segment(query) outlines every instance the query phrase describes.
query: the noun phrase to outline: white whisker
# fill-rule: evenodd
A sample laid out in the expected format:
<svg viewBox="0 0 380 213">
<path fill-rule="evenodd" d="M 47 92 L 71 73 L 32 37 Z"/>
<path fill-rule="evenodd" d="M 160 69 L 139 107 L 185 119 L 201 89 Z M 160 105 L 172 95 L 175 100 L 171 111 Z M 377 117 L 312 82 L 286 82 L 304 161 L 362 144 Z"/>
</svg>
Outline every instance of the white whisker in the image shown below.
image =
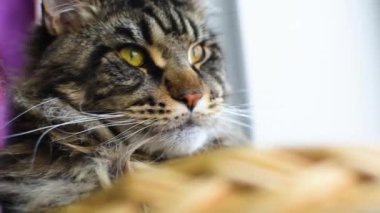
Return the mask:
<svg viewBox="0 0 380 213">
<path fill-rule="evenodd" d="M 223 109 L 225 110 L 221 110 L 225 113 L 230 114 L 236 116 L 247 118 L 251 119 L 252 117 L 250 115 L 237 112 L 231 110 Z"/>
<path fill-rule="evenodd" d="M 131 128 L 128 129 L 117 136 L 119 141 L 125 141 L 129 139 L 135 135 L 143 131 L 144 130 L 149 128 L 154 125 L 155 120 L 148 120 L 140 124 L 136 125 Z M 147 122 L 152 122 L 146 126 L 143 127 L 139 129 L 134 132 L 130 133 L 128 131 L 134 127 L 139 126 L 137 125 L 145 124 Z M 108 142 L 111 143 L 115 141 L 113 141 Z"/>
<path fill-rule="evenodd" d="M 121 122 L 122 121 L 118 122 L 114 122 L 107 124 L 95 126 L 85 130 L 79 132 L 71 133 L 66 133 L 71 135 L 66 137 L 58 139 L 51 142 L 57 142 L 71 138 L 81 134 L 87 133 L 94 130 L 102 128 L 114 127 L 119 126 L 127 125 L 131 124 L 135 124 L 135 122 L 129 121 L 130 122 L 125 121 Z"/>
<path fill-rule="evenodd" d="M 38 104 L 19 114 L 15 117 L 6 123 L 4 126 L 5 127 L 12 123 L 13 122 L 17 119 L 29 112 L 36 108 L 40 106 L 48 103 L 54 100 L 56 100 L 56 98 L 53 98 Z"/>
<path fill-rule="evenodd" d="M 59 124 L 47 126 L 31 130 L 24 132 L 13 134 L 6 137 L 5 138 L 7 139 L 16 137 L 21 136 L 28 134 L 29 134 L 43 130 L 56 127 L 60 127 L 61 126 L 73 124 L 80 123 L 95 121 L 110 119 L 108 118 L 94 118 L 84 117 L 80 117 L 80 119 L 79 120 L 77 116 L 77 119 L 75 120 L 73 120 Z"/>
<path fill-rule="evenodd" d="M 128 131 L 140 125 L 142 125 L 148 122 L 153 122 L 156 120 L 146 120 L 138 123 L 137 123 L 134 125 L 130 127 L 126 130 L 125 130 L 113 138 L 112 138 L 106 142 L 105 142 L 106 144 L 115 142 L 116 141 L 126 140 L 130 138 L 124 138 L 127 137 L 131 134 Z M 153 124 L 154 123 L 150 124 L 153 125 Z"/>
<path fill-rule="evenodd" d="M 222 116 L 220 117 L 219 118 L 219 119 L 229 122 L 233 124 L 239 125 L 240 126 L 245 127 L 250 129 L 253 128 L 251 125 L 235 120 L 231 118 L 227 118 Z"/>
</svg>

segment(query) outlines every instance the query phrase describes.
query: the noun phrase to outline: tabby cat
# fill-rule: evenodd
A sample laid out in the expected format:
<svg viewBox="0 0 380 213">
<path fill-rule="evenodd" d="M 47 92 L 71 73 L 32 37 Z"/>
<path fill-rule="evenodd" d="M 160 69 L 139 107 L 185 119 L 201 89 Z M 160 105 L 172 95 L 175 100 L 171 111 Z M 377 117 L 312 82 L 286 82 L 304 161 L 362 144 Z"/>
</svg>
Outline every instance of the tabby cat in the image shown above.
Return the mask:
<svg viewBox="0 0 380 213">
<path fill-rule="evenodd" d="M 14 117 L 7 123 L 11 130 L 7 148 L 0 154 L 0 199 L 4 208 L 12 212 L 40 212 L 52 207 L 68 204 L 84 197 L 98 188 L 107 187 L 119 176 L 130 169 L 130 163 L 134 161 L 156 161 L 193 154 L 207 149 L 241 143 L 241 140 L 232 140 L 229 133 L 233 132 L 223 114 L 225 93 L 225 80 L 221 49 L 214 34 L 208 29 L 202 5 L 198 0 L 43 0 L 41 25 L 36 27 L 29 45 L 29 62 L 25 75 L 16 85 L 11 94 Z"/>
</svg>

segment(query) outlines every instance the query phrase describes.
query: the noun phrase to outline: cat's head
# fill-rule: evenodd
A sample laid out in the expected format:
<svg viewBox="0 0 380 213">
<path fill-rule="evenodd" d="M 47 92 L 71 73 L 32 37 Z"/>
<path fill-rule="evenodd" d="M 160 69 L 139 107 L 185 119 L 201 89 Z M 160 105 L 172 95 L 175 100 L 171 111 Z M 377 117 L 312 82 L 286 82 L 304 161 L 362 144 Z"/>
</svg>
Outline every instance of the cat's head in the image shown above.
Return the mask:
<svg viewBox="0 0 380 213">
<path fill-rule="evenodd" d="M 213 135 L 213 129 L 218 125 L 217 118 L 223 106 L 225 84 L 221 50 L 212 32 L 208 29 L 200 2 L 195 0 L 48 0 L 44 1 L 43 23 L 49 43 L 40 51 L 39 58 L 35 59 L 34 69 L 31 73 L 38 88 L 36 94 L 42 97 L 47 96 L 58 97 L 68 102 L 73 106 L 86 112 L 99 113 L 122 113 L 124 117 L 115 120 L 126 124 L 113 128 L 126 133 L 122 136 L 131 140 L 139 140 L 146 139 L 145 149 L 150 152 L 162 152 L 167 155 L 181 155 L 191 153 L 205 146 Z"/>
</svg>

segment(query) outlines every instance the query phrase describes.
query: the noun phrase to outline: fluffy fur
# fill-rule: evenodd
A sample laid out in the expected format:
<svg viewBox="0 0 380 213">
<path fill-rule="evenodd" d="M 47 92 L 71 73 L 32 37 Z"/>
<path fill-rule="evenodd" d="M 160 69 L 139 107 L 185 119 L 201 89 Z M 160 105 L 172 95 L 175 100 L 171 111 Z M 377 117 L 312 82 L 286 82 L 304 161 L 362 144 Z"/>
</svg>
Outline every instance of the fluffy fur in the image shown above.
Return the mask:
<svg viewBox="0 0 380 213">
<path fill-rule="evenodd" d="M 0 154 L 0 199 L 8 211 L 23 212 L 40 212 L 48 208 L 70 203 L 83 197 L 100 187 L 107 187 L 116 178 L 130 169 L 130 162 L 136 160 L 155 161 L 192 154 L 214 147 L 242 143 L 227 138 L 232 130 L 223 118 L 225 83 L 221 50 L 214 34 L 208 29 L 202 9 L 196 0 L 45 0 L 43 5 L 44 13 L 43 24 L 37 27 L 32 37 L 29 53 L 30 58 L 26 76 L 18 82 L 12 94 L 14 117 L 9 123 L 12 132 L 8 140 L 9 146 Z M 143 67 L 133 67 L 122 59 L 117 51 L 128 46 L 139 48 L 144 53 L 146 61 Z M 189 63 L 189 52 L 194 45 L 202 45 L 205 56 L 201 63 Z M 198 93 L 201 97 L 194 106 L 187 104 L 184 95 Z"/>
</svg>

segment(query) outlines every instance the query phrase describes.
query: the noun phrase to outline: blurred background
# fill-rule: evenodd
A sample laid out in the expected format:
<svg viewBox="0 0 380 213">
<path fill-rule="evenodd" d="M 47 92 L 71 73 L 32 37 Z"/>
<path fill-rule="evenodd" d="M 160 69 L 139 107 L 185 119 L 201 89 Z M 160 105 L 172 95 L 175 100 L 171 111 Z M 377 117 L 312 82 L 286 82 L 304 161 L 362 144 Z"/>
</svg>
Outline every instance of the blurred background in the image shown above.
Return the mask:
<svg viewBox="0 0 380 213">
<path fill-rule="evenodd" d="M 228 78 L 232 86 L 230 103 L 237 106 L 249 106 L 248 114 L 253 119 L 242 119 L 242 122 L 250 124 L 251 128 L 246 130 L 255 141 L 256 146 L 265 147 L 293 145 L 358 144 L 373 144 L 380 141 L 380 0 L 285 0 L 211 0 L 209 5 L 212 16 L 211 24 L 221 36 L 228 64 Z"/>
</svg>

